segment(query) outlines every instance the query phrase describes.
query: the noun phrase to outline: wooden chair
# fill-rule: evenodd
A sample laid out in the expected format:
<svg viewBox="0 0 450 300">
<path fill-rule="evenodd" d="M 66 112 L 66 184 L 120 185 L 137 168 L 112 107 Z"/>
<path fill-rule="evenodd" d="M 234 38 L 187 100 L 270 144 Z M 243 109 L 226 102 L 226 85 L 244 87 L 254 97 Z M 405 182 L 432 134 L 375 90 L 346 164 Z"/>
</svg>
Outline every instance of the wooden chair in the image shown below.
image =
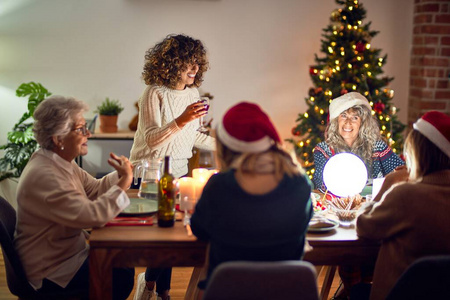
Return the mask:
<svg viewBox="0 0 450 300">
<path fill-rule="evenodd" d="M 316 279 L 316 271 L 313 265 L 305 261 L 287 261 L 265 262 L 235 261 L 223 263 L 216 268 L 210 278 L 206 289 L 204 293 L 203 300 L 228 300 L 277 299 L 281 300 L 288 299 L 319 300 Z"/>
</svg>

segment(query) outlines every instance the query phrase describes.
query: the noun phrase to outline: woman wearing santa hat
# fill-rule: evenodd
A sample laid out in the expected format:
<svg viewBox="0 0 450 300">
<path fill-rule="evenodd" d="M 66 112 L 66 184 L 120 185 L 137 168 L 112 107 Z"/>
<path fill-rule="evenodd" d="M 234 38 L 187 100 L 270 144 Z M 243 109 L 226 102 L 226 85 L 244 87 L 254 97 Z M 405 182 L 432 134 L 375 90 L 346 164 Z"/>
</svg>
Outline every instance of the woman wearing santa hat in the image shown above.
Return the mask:
<svg viewBox="0 0 450 300">
<path fill-rule="evenodd" d="M 329 122 L 325 132 L 325 141 L 318 144 L 314 150 L 314 157 L 315 171 L 313 179 L 316 188 L 326 191 L 326 187 L 323 183 L 323 170 L 328 159 L 337 153 L 348 152 L 355 154 L 361 158 L 364 162 L 368 171 L 369 178 L 375 178 L 384 177 L 397 167 L 405 164 L 381 138 L 380 131 L 378 123 L 371 113 L 371 107 L 367 99 L 362 95 L 356 92 L 350 92 L 332 100 L 329 109 Z"/>
<path fill-rule="evenodd" d="M 403 160 L 399 158 L 383 140 L 381 136 L 378 122 L 371 114 L 371 107 L 367 99 L 359 93 L 355 92 L 350 92 L 332 100 L 329 109 L 329 121 L 325 133 L 325 140 L 317 145 L 314 149 L 314 157 L 315 171 L 313 179 L 316 188 L 326 192 L 327 188 L 323 182 L 323 172 L 325 165 L 330 158 L 338 153 L 346 152 L 355 154 L 362 159 L 366 166 L 369 179 L 384 177 L 393 171 L 398 167 L 404 165 Z M 346 299 L 352 286 L 360 282 L 370 282 L 372 279 L 373 269 L 373 265 L 366 265 L 356 266 L 341 264 L 338 269 L 343 285 L 343 289 L 339 288 L 335 295 L 334 299 Z M 345 173 L 346 169 L 341 171 Z"/>
<path fill-rule="evenodd" d="M 269 118 L 257 104 L 242 102 L 228 109 L 217 129 L 217 153 L 221 166 L 221 172 L 212 176 L 205 186 L 191 220 L 192 231 L 200 239 L 210 242 L 208 277 L 221 262 L 240 260 L 259 261 L 298 260 L 302 258 L 308 224 L 313 212 L 310 196 L 311 188 L 309 181 L 301 168 L 291 155 L 281 148 L 281 140 L 274 126 Z M 204 289 L 206 281 L 198 286 Z"/>
<path fill-rule="evenodd" d="M 406 268 L 419 258 L 430 255 L 450 255 L 450 240 L 446 237 L 450 236 L 450 221 L 448 217 L 450 212 L 450 116 L 436 111 L 432 111 L 427 113 L 413 125 L 413 129 L 406 138 L 404 150 L 407 168 L 399 170 L 387 175 L 380 191 L 375 198 L 373 203 L 357 220 L 357 232 L 360 237 L 383 240 L 375 268 L 372 291 L 370 296 L 370 300 L 385 299 L 397 280 Z"/>
</svg>

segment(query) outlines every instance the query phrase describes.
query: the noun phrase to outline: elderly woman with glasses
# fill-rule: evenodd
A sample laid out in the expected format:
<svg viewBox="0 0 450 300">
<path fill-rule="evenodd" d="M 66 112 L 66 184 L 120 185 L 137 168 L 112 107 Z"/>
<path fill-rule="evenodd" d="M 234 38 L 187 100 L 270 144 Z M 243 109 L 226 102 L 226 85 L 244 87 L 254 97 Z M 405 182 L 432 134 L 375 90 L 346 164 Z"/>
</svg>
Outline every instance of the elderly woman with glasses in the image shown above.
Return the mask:
<svg viewBox="0 0 450 300">
<path fill-rule="evenodd" d="M 19 255 L 29 282 L 36 290 L 44 295 L 58 293 L 63 300 L 64 295 L 76 295 L 82 299 L 89 299 L 89 275 L 87 233 L 82 229 L 103 226 L 131 203 L 125 192 L 130 186 L 132 179 L 132 166 L 126 157 L 111 153 L 108 162 L 116 171 L 100 179 L 95 179 L 73 162 L 76 157 L 88 154 L 87 142 L 91 134 L 87 128 L 83 113 L 87 111 L 86 104 L 73 98 L 58 96 L 52 96 L 40 103 L 34 113 L 35 122 L 33 131 L 40 148 L 32 156 L 24 170 L 20 179 L 17 196 L 18 204 L 18 217 L 14 243 Z M 113 288 L 114 299 L 126 299 L 133 288 L 134 280 L 134 269 L 114 269 Z"/>
</svg>

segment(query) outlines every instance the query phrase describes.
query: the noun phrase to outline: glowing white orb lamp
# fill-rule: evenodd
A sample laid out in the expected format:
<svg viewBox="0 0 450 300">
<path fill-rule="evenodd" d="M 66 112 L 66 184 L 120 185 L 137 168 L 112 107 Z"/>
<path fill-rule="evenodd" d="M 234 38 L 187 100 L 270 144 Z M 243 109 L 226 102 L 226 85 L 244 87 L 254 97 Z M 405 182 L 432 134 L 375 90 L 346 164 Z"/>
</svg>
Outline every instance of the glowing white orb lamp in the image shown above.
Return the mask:
<svg viewBox="0 0 450 300">
<path fill-rule="evenodd" d="M 356 155 L 349 153 L 340 153 L 331 157 L 325 165 L 323 172 L 323 180 L 328 190 L 333 194 L 339 197 L 349 197 L 358 194 L 362 191 L 366 184 L 368 177 L 367 169 L 363 161 Z"/>
</svg>

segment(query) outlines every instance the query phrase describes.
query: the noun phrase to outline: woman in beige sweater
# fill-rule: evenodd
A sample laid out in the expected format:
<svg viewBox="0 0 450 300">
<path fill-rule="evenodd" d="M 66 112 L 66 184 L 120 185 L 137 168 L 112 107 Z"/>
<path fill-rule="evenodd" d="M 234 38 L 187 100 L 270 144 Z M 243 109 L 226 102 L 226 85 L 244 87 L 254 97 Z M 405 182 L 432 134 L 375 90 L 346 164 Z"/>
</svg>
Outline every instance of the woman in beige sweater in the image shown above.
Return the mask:
<svg viewBox="0 0 450 300">
<path fill-rule="evenodd" d="M 87 109 L 87 105 L 77 99 L 58 96 L 52 96 L 39 104 L 34 114 L 34 134 L 41 148 L 34 153 L 23 172 L 19 183 L 17 196 L 18 206 L 18 219 L 14 242 L 29 282 L 35 289 L 43 294 L 55 292 L 71 294 L 76 290 L 84 300 L 89 298 L 89 275 L 87 233 L 82 229 L 105 225 L 131 203 L 125 192 L 130 186 L 132 179 L 132 166 L 126 157 L 119 157 L 111 153 L 108 163 L 117 170 L 101 179 L 95 179 L 78 166 L 74 161 L 76 157 L 87 154 L 87 141 L 91 134 L 87 128 L 83 114 Z M 121 284 L 113 284 L 114 299 L 126 299 L 134 285 L 134 269 L 114 269 L 113 281 Z"/>
<path fill-rule="evenodd" d="M 386 176 L 382 188 L 374 200 L 373 204 L 357 220 L 357 232 L 360 237 L 383 240 L 375 268 L 373 283 L 370 296 L 371 300 L 385 299 L 402 273 L 418 258 L 430 255 L 450 254 L 450 240 L 446 237 L 450 236 L 450 159 L 450 117 L 440 112 L 433 111 L 427 113 L 414 124 L 414 128 L 409 134 L 405 143 L 405 149 L 407 168 L 402 168 Z"/>
<path fill-rule="evenodd" d="M 201 41 L 185 35 L 170 35 L 146 52 L 144 68 L 142 76 L 147 86 L 139 100 L 139 119 L 133 145 L 130 154 L 130 159 L 134 166 L 144 159 L 155 159 L 171 156 L 171 173 L 177 178 L 188 174 L 188 159 L 192 157 L 193 147 L 205 150 L 215 150 L 215 139 L 197 130 L 201 126 L 199 118 L 207 113 L 205 106 L 201 103 L 199 93 L 197 89 L 203 81 L 203 76 L 208 68 L 208 60 L 206 54 L 206 50 Z M 138 282 L 134 299 L 139 300 L 159 299 L 166 300 L 170 298 L 169 294 L 171 277 L 171 268 L 147 268 L 146 272 L 138 275 Z"/>
</svg>

